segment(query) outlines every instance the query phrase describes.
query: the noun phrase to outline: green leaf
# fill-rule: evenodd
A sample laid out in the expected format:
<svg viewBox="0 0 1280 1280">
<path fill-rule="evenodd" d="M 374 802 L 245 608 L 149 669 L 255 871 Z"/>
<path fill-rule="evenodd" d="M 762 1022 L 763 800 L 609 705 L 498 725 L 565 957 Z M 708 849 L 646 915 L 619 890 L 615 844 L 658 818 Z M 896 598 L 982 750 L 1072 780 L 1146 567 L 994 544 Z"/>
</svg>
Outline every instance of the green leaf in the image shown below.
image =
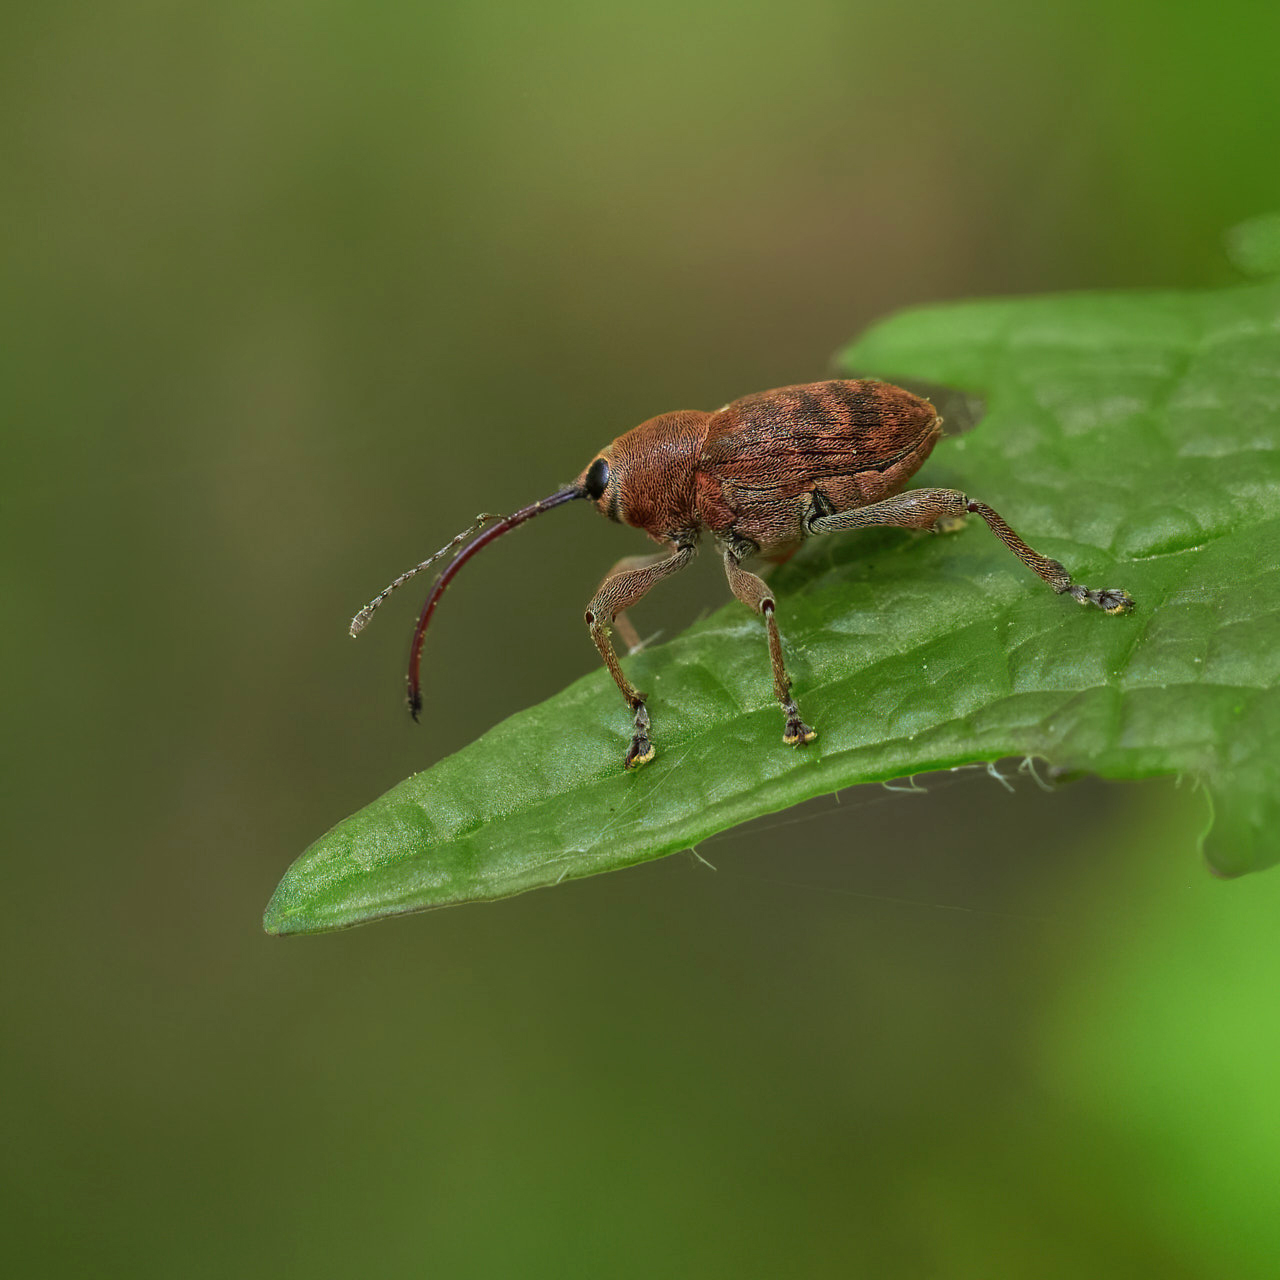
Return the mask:
<svg viewBox="0 0 1280 1280">
<path fill-rule="evenodd" d="M 1044 757 L 1055 770 L 1123 779 L 1175 773 L 1208 789 L 1214 820 L 1203 849 L 1214 869 L 1228 876 L 1280 862 L 1280 688 L 1280 285 L 1273 281 L 1214 292 L 1102 293 L 933 307 L 896 315 L 841 355 L 846 371 L 941 381 L 986 396 L 988 415 L 971 433 L 940 443 L 919 482 L 957 487 L 997 508 L 1033 544 L 1091 587 L 1124 587 L 1139 603 L 1134 614 L 1113 618 L 1055 595 L 1027 572 L 976 519 L 954 536 L 885 531 L 814 540 L 773 579 L 796 697 L 820 738 L 802 751 L 783 745 L 761 621 L 734 602 L 674 641 L 626 660 L 633 678 L 649 695 L 658 759 L 631 775 L 621 769 L 631 718 L 604 671 L 596 672 L 395 788 L 323 836 L 290 868 L 265 912 L 272 933 L 317 932 L 442 905 L 500 897 L 661 857 L 750 818 L 850 785 L 1009 756 Z"/>
</svg>

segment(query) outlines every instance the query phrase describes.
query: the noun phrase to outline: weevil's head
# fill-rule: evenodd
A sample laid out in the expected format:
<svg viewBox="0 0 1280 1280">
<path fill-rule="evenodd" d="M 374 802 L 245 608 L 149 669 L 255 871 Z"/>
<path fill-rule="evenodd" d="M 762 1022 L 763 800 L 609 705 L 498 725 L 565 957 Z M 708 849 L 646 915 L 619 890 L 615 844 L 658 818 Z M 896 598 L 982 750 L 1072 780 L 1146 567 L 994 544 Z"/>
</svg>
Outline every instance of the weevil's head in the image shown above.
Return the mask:
<svg viewBox="0 0 1280 1280">
<path fill-rule="evenodd" d="M 599 452 L 577 479 L 576 487 L 607 518 L 642 529 L 658 539 L 695 525 L 694 478 L 709 415 L 698 411 L 678 411 L 653 418 L 625 433 Z"/>
</svg>

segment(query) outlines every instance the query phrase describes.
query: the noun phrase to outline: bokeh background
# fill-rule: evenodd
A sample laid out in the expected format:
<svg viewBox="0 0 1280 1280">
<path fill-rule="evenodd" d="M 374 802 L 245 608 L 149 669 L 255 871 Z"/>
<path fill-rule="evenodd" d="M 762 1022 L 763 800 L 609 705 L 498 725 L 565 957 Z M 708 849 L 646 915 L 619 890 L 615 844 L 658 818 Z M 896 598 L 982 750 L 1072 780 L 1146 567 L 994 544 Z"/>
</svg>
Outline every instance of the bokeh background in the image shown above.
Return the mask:
<svg viewBox="0 0 1280 1280">
<path fill-rule="evenodd" d="M 487 907 L 453 909 L 324 938 L 278 941 L 260 933 L 259 914 L 280 873 L 313 837 L 378 793 L 595 665 L 580 611 L 603 570 L 638 539 L 575 508 L 521 534 L 469 569 L 430 640 L 425 724 L 413 729 L 400 704 L 402 655 L 419 594 L 394 602 L 354 647 L 345 621 L 381 584 L 484 511 L 514 509 L 574 476 L 599 444 L 650 414 L 827 374 L 829 353 L 880 314 L 916 301 L 1070 288 L 1224 284 L 1223 228 L 1280 204 L 1280 17 L 1257 0 L 913 3 L 467 3 L 44 1 L 0 14 L 4 148 L 0 227 L 4 722 L 4 1252 L 11 1275 L 77 1275 L 1271 1277 L 1280 1248 L 1280 1111 L 1277 1106 L 1280 873 L 1216 883 L 1194 853 L 1205 804 L 1191 786 L 1076 784 L 1050 796 L 1015 774 L 1012 794 L 981 770 L 928 780 L 925 796 L 856 789 L 706 843 L 714 873 L 688 855 Z M 711 558 L 638 610 L 640 629 L 672 634 L 727 594 Z"/>
</svg>

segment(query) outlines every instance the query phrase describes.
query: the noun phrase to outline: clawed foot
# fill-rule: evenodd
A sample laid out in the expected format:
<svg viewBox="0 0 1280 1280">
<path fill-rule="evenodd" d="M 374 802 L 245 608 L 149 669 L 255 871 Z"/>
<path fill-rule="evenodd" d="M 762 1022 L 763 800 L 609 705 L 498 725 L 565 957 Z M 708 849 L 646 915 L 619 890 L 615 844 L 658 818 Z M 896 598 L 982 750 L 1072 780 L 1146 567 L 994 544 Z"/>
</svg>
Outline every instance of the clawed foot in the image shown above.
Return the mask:
<svg viewBox="0 0 1280 1280">
<path fill-rule="evenodd" d="M 644 702 L 637 702 L 635 709 L 635 732 L 624 761 L 624 768 L 629 770 L 647 763 L 655 757 L 655 750 L 648 736 L 650 721 Z"/>
<path fill-rule="evenodd" d="M 1136 606 L 1134 601 L 1124 590 L 1116 589 L 1091 590 L 1081 585 L 1068 586 L 1066 593 L 1072 596 L 1081 605 L 1094 605 L 1109 614 L 1116 615 L 1130 612 Z"/>
<path fill-rule="evenodd" d="M 801 720 L 797 706 L 794 701 L 789 701 L 782 706 L 787 719 L 783 740 L 786 745 L 802 746 L 812 741 L 818 736 L 815 731 Z"/>
</svg>

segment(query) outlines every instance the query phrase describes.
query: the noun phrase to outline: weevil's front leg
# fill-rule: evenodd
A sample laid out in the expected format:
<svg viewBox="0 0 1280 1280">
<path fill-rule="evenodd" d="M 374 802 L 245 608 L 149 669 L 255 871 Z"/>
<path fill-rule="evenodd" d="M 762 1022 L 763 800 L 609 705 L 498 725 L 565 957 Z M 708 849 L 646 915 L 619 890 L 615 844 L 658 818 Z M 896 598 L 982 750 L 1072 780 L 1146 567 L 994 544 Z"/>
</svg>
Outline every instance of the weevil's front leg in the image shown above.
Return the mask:
<svg viewBox="0 0 1280 1280">
<path fill-rule="evenodd" d="M 650 723 L 644 695 L 629 682 L 623 673 L 609 636 L 609 629 L 619 615 L 639 601 L 657 582 L 685 567 L 696 553 L 694 543 L 677 544 L 674 554 L 660 560 L 617 572 L 606 578 L 587 607 L 585 617 L 591 636 L 605 664 L 634 714 L 634 735 L 623 765 L 628 769 L 651 761 L 655 752 L 648 735 Z"/>
<path fill-rule="evenodd" d="M 783 741 L 790 745 L 804 745 L 817 737 L 816 732 L 801 720 L 797 705 L 791 694 L 791 682 L 784 665 L 780 636 L 774 615 L 776 603 L 766 583 L 759 577 L 741 568 L 738 555 L 730 545 L 724 547 L 724 562 L 729 583 L 736 597 L 754 611 L 761 613 L 766 623 L 776 696 L 786 717 Z"/>
<path fill-rule="evenodd" d="M 670 557 L 668 552 L 658 552 L 650 555 L 636 555 L 625 557 L 616 562 L 605 576 L 604 582 L 621 574 L 661 563 Z M 613 619 L 612 626 L 630 654 L 635 654 L 645 646 L 624 609 Z"/>
<path fill-rule="evenodd" d="M 908 491 L 875 504 L 829 515 L 814 516 L 807 523 L 808 531 L 814 535 L 877 526 L 887 526 L 932 530 L 939 522 L 973 513 L 980 515 L 1005 546 L 1059 594 L 1068 594 L 1082 605 L 1092 604 L 1111 614 L 1126 613 L 1134 607 L 1134 601 L 1125 591 L 1118 589 L 1093 590 L 1074 582 L 1060 562 L 1041 555 L 1028 546 L 997 512 L 985 504 L 971 500 L 959 491 L 939 489 L 921 489 Z"/>
</svg>

